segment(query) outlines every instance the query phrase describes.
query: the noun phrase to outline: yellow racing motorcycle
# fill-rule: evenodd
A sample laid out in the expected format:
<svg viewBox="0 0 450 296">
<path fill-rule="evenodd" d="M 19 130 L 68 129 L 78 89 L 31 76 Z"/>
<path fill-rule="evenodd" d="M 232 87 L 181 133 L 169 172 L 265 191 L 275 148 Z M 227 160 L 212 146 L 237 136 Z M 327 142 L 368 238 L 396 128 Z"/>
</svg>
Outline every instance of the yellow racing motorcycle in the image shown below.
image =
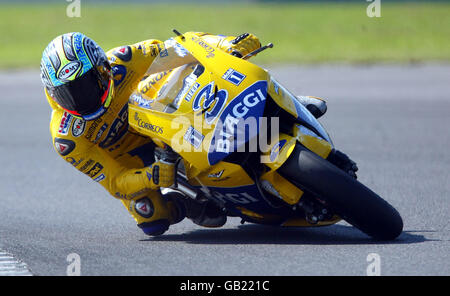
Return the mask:
<svg viewBox="0 0 450 296">
<path fill-rule="evenodd" d="M 305 227 L 331 225 L 344 220 L 374 238 L 384 240 L 394 239 L 402 233 L 403 223 L 399 214 L 393 207 L 371 190 L 356 180 L 355 163 L 344 154 L 335 149 L 331 140 L 325 129 L 306 107 L 301 104 L 296 96 L 274 79 L 268 71 L 248 61 L 249 57 L 271 46 L 267 45 L 242 58 L 230 55 L 212 46 L 200 37 L 190 32 L 182 34 L 175 30 L 177 36 L 165 43 L 165 47 L 149 68 L 145 80 L 129 99 L 129 124 L 142 135 L 151 137 L 161 150 L 170 151 L 177 159 L 177 183 L 171 190 L 178 191 L 188 198 L 199 199 L 208 199 L 216 203 L 229 217 L 241 217 L 243 222 L 285 226 L 301 226 Z"/>
</svg>

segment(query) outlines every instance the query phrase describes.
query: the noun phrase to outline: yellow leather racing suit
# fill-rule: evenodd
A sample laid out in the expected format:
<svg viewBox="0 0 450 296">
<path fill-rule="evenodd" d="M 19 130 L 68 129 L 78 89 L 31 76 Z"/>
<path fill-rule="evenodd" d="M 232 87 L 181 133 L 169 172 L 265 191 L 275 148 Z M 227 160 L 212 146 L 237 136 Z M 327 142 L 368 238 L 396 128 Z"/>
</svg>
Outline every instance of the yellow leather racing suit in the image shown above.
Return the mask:
<svg viewBox="0 0 450 296">
<path fill-rule="evenodd" d="M 113 71 L 114 85 L 114 96 L 106 113 L 95 120 L 86 121 L 76 118 L 59 107 L 46 92 L 47 99 L 53 110 L 51 118 L 50 129 L 54 147 L 60 156 L 81 172 L 100 184 L 112 195 L 120 200 L 134 218 L 138 225 L 146 234 L 153 235 L 161 234 L 167 230 L 170 224 L 179 223 L 185 216 L 183 211 L 175 202 L 164 197 L 158 188 L 163 184 L 156 184 L 152 174 L 152 166 L 154 162 L 154 152 L 155 146 L 151 139 L 140 135 L 128 125 L 128 99 L 139 85 L 145 85 L 143 79 L 146 71 L 157 56 L 168 53 L 164 49 L 164 43 L 158 40 L 151 39 L 131 45 L 118 47 L 107 52 L 107 56 Z M 261 46 L 258 39 L 252 35 L 242 38 L 244 42 L 231 42 L 237 40 L 232 36 L 219 36 L 202 33 L 197 33 L 211 44 L 230 53 L 237 51 L 243 55 Z"/>
</svg>

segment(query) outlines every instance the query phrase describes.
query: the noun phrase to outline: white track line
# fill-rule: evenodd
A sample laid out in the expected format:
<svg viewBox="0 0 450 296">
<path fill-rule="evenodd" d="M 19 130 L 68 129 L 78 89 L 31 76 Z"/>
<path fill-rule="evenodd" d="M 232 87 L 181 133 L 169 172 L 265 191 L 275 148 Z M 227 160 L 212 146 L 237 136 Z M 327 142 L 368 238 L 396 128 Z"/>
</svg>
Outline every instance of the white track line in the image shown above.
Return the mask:
<svg viewBox="0 0 450 296">
<path fill-rule="evenodd" d="M 32 274 L 26 264 L 13 257 L 14 256 L 1 250 L 0 251 L 0 276 L 31 276 Z"/>
</svg>

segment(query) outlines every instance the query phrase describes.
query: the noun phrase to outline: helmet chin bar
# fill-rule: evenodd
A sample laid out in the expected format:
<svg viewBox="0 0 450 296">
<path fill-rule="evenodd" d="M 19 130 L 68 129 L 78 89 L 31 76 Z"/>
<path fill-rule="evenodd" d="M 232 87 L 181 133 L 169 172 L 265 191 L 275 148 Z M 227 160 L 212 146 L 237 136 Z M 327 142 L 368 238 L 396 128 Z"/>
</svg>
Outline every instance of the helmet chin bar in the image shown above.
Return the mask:
<svg viewBox="0 0 450 296">
<path fill-rule="evenodd" d="M 101 99 L 102 103 L 101 107 L 96 111 L 90 114 L 86 115 L 81 115 L 81 118 L 87 121 L 94 120 L 103 115 L 107 110 L 111 102 L 113 96 L 114 90 L 112 82 L 112 78 L 109 82 L 109 84 L 108 88 L 105 92 Z"/>
</svg>

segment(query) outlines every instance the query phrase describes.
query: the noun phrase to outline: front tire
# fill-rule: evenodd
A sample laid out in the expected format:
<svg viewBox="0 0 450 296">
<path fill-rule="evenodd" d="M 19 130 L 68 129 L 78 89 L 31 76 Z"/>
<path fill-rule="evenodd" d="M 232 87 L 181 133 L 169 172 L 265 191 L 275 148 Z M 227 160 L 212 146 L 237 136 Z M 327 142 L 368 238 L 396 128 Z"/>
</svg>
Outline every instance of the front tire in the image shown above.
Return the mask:
<svg viewBox="0 0 450 296">
<path fill-rule="evenodd" d="M 315 154 L 298 143 L 294 150 L 288 159 L 278 171 L 283 176 L 303 190 L 311 192 L 315 196 L 323 202 L 340 217 L 349 223 L 375 239 L 384 240 L 393 240 L 401 234 L 403 227 L 403 221 L 397 210 L 371 190 L 326 160 Z"/>
</svg>

